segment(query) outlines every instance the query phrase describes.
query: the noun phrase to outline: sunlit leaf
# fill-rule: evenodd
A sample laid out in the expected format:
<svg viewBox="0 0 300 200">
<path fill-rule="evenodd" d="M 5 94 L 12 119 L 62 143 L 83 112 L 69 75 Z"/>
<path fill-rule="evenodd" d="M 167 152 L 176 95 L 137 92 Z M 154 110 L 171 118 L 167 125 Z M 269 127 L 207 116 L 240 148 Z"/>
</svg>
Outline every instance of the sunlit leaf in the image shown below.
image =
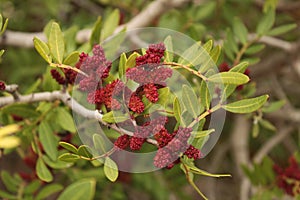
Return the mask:
<svg viewBox="0 0 300 200">
<path fill-rule="evenodd" d="M 172 62 L 173 60 L 173 45 L 171 36 L 169 36 L 164 40 L 165 48 L 166 46 L 165 57 L 165 62 Z"/>
<path fill-rule="evenodd" d="M 118 9 L 116 9 L 107 17 L 108 18 L 104 21 L 103 26 L 101 33 L 101 41 L 102 41 L 108 37 L 112 35 L 117 26 L 118 26 L 120 17 L 120 13 Z"/>
<path fill-rule="evenodd" d="M 55 22 L 53 22 L 51 26 L 48 43 L 53 57 L 55 58 L 57 62 L 61 64 L 63 60 L 65 48 L 64 42 L 64 38 L 60 28 L 59 24 Z"/>
<path fill-rule="evenodd" d="M 185 85 L 183 85 L 182 90 L 183 91 L 182 96 L 182 100 L 185 107 L 188 112 L 195 118 L 199 115 L 199 106 L 200 108 L 197 97 L 193 90 L 189 86 Z"/>
<path fill-rule="evenodd" d="M 98 44 L 100 43 L 101 33 L 102 24 L 102 20 L 101 16 L 98 16 L 98 17 L 95 23 L 94 24 L 91 35 L 90 40 L 90 42 L 89 40 L 91 46 L 96 45 L 94 44 Z"/>
<path fill-rule="evenodd" d="M 224 109 L 230 112 L 237 113 L 250 113 L 255 111 L 262 107 L 269 97 L 268 95 L 263 95 L 258 97 L 247 99 L 245 99 L 238 101 L 225 105 L 222 106 Z"/>
<path fill-rule="evenodd" d="M 33 42 L 34 42 L 34 46 L 37 51 L 42 57 L 46 62 L 50 64 L 52 62 L 52 58 L 50 54 L 50 50 L 47 44 L 38 38 L 36 37 L 34 37 Z"/>
<path fill-rule="evenodd" d="M 108 157 L 106 159 L 105 157 L 104 172 L 106 176 L 110 181 L 115 182 L 117 180 L 119 172 L 118 173 L 118 168 L 116 164 L 113 160 Z"/>
<path fill-rule="evenodd" d="M 216 83 L 231 84 L 237 85 L 241 85 L 247 83 L 249 81 L 249 77 L 241 73 L 237 72 L 223 72 L 216 74 L 209 77 L 208 80 L 208 81 Z"/>
<path fill-rule="evenodd" d="M 63 147 L 65 149 L 73 153 L 77 154 L 78 150 L 77 149 L 75 146 L 69 143 L 61 141 L 60 143 L 59 141 L 59 145 Z"/>
</svg>

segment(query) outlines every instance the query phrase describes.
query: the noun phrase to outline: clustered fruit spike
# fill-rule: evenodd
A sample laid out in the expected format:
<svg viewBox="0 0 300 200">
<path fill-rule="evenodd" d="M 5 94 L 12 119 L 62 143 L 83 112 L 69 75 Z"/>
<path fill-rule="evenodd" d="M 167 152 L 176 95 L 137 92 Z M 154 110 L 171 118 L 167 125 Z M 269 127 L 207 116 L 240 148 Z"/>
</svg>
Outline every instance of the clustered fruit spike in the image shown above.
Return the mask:
<svg viewBox="0 0 300 200">
<path fill-rule="evenodd" d="M 133 91 L 126 86 L 119 78 L 107 84 L 105 80 L 109 75 L 112 63 L 106 59 L 104 51 L 100 45 L 95 45 L 93 49 L 93 56 L 82 53 L 76 67 L 88 75 L 87 77 L 82 77 L 79 73 L 79 89 L 88 93 L 87 100 L 89 103 L 94 104 L 98 107 L 104 105 L 108 111 L 113 110 L 119 110 L 126 106 L 132 112 L 132 116 L 135 114 L 139 114 L 143 113 L 145 109 L 145 105 L 143 101 L 143 97 L 147 98 L 150 102 L 155 103 L 159 101 L 159 89 L 166 87 L 166 80 L 172 76 L 172 70 L 162 64 L 165 48 L 163 43 L 150 45 L 145 54 L 137 57 L 135 66 L 126 70 L 125 76 L 127 80 L 132 80 L 138 84 L 137 90 Z M 185 155 L 189 158 L 194 159 L 199 159 L 201 155 L 200 151 L 188 143 L 188 140 L 191 135 L 192 129 L 180 127 L 172 133 L 169 133 L 165 126 L 168 121 L 168 117 L 153 114 L 152 118 L 144 116 L 142 125 L 134 125 L 130 119 L 117 125 L 128 126 L 132 129 L 133 135 L 131 136 L 125 134 L 120 136 L 115 140 L 114 145 L 119 150 L 129 148 L 133 151 L 140 150 L 148 137 L 153 137 L 157 142 L 158 146 L 158 150 L 154 158 L 154 165 L 159 168 L 165 167 L 168 169 L 172 168 L 175 164 L 180 162 L 180 156 Z M 62 82 L 67 79 L 67 74 L 65 71 L 65 77 L 60 77 L 56 72 L 52 72 L 52 75 L 55 76 L 57 81 Z"/>
<path fill-rule="evenodd" d="M 6 89 L 6 86 L 4 82 L 0 81 L 0 90 L 2 90 L 2 91 Z"/>
<path fill-rule="evenodd" d="M 288 166 L 285 168 L 281 168 L 280 166 L 276 165 L 273 166 L 274 170 L 275 171 L 277 175 L 276 180 L 276 184 L 277 184 L 279 188 L 281 188 L 288 194 L 292 196 L 295 196 L 300 194 L 300 189 L 299 185 L 300 179 L 300 168 L 296 160 L 292 155 L 289 159 L 289 166 Z"/>
</svg>

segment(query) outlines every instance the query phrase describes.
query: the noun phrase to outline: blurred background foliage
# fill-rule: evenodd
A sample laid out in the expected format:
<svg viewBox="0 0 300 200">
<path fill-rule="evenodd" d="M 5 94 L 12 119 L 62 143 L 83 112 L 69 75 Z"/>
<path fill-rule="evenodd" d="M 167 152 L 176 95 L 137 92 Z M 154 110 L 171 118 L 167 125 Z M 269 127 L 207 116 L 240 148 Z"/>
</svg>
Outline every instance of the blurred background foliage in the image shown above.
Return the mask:
<svg viewBox="0 0 300 200">
<path fill-rule="evenodd" d="M 146 0 L 49 0 L 45 1 L 35 0 L 0 0 L 0 12 L 5 18 L 9 18 L 8 30 L 28 32 L 41 32 L 50 20 L 58 21 L 64 32 L 70 28 L 78 30 L 86 28 L 91 28 L 99 16 L 105 18 L 117 7 L 121 12 L 120 23 L 126 23 L 152 1 Z M 263 5 L 254 0 L 216 0 L 204 1 L 194 0 L 179 8 L 173 9 L 165 13 L 154 21 L 151 26 L 165 27 L 182 32 L 197 40 L 205 41 L 212 38 L 217 41 L 223 39 L 227 28 L 232 26 L 233 17 L 238 16 L 248 28 L 249 32 L 255 32 L 256 27 L 262 16 Z M 171 171 L 166 170 L 144 174 L 130 174 L 122 172 L 117 183 L 111 183 L 104 178 L 103 171 L 92 167 L 85 163 L 78 163 L 80 168 L 71 169 L 67 173 L 70 180 L 80 176 L 91 177 L 96 177 L 98 182 L 95 199 L 150 199 L 199 199 L 187 183 L 184 175 L 177 165 Z M 234 178 L 208 181 L 209 178 L 198 178 L 197 183 L 201 189 L 217 199 L 238 199 L 240 182 L 234 161 L 234 157 L 229 151 L 229 140 L 233 126 L 232 118 L 229 114 L 220 140 L 213 151 L 197 164 L 206 170 L 220 171 L 232 174 Z M 7 84 L 15 83 L 20 85 L 20 90 L 24 91 L 45 72 L 45 63 L 33 48 L 19 48 L 1 45 L 0 49 L 6 50 L 0 65 L 0 80 L 4 80 Z M 300 8 L 298 10 L 288 9 L 277 9 L 276 26 L 293 22 L 299 24 L 297 28 L 287 34 L 281 35 L 277 38 L 292 42 L 299 40 Z M 300 106 L 299 79 L 289 78 L 289 69 L 277 69 L 279 73 L 275 75 L 286 81 L 281 84 L 291 104 L 296 108 Z M 277 164 L 287 166 L 287 157 L 291 156 L 291 151 L 299 150 L 299 136 L 296 129 L 288 140 L 293 145 L 287 150 L 287 144 L 274 147 L 269 155 Z M 278 101 L 282 96 L 276 94 L 270 85 L 271 79 L 265 78 L 265 74 L 273 68 L 269 67 L 266 71 L 260 72 L 261 63 L 250 67 L 252 81 L 263 85 L 258 89 L 257 93 L 274 93 L 271 98 Z M 262 126 L 259 137 L 253 139 L 249 132 L 249 149 L 250 157 L 254 155 L 257 150 L 276 133 L 271 130 Z M 282 54 L 282 50 L 267 46 L 265 50 L 256 55 L 263 60 Z M 10 163 L 4 163 L 0 161 L 0 169 L 4 168 L 12 172 L 23 166 Z M 273 122 L 277 128 L 290 125 L 283 119 L 278 121 L 276 117 Z M 295 3 L 297 0 L 292 1 L 285 0 L 283 4 Z M 227 57 L 223 54 L 223 59 L 232 65 Z M 273 5 L 276 0 L 268 0 L 269 4 Z M 269 196 L 263 198 L 259 195 L 257 199 L 268 199 Z M 77 43 L 75 49 L 82 45 Z M 223 147 L 225 152 L 219 152 Z M 15 160 L 12 155 L 9 160 Z M 261 180 L 255 180 L 257 184 Z M 269 166 L 268 171 L 273 168 Z M 209 191 L 214 192 L 213 196 Z"/>
</svg>

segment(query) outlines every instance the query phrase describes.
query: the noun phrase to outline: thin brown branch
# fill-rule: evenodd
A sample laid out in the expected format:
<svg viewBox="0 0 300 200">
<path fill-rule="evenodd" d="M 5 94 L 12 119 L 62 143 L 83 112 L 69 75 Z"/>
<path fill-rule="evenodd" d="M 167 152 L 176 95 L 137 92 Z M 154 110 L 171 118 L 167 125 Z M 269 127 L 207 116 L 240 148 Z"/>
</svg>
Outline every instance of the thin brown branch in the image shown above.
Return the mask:
<svg viewBox="0 0 300 200">
<path fill-rule="evenodd" d="M 254 156 L 253 159 L 254 162 L 257 163 L 261 163 L 264 157 L 269 154 L 272 149 L 286 138 L 294 129 L 294 127 L 290 126 L 286 126 L 278 131 L 278 133 L 271 138 L 262 145 L 261 146 L 261 147 Z"/>
<path fill-rule="evenodd" d="M 181 6 L 191 0 L 157 0 L 150 3 L 146 8 L 133 18 L 127 23 L 118 27 L 115 31 L 116 34 L 126 27 L 127 30 L 132 29 L 143 27 L 150 25 L 153 21 L 164 13 L 171 9 Z M 33 38 L 38 37 L 44 41 L 47 40 L 45 36 L 42 32 L 30 33 L 22 32 L 18 32 L 7 30 L 0 38 L 0 45 L 16 46 L 18 47 L 33 48 Z M 89 40 L 91 33 L 91 29 L 85 29 L 79 31 L 76 36 L 76 42 L 81 43 L 87 42 Z"/>
<path fill-rule="evenodd" d="M 61 100 L 65 105 L 69 107 L 76 113 L 86 118 L 95 119 L 102 123 L 102 124 L 115 130 L 121 134 L 126 134 L 131 136 L 134 134 L 131 132 L 118 127 L 116 124 L 111 124 L 107 123 L 102 120 L 103 115 L 97 110 L 90 110 L 84 107 L 80 104 L 74 99 L 66 92 L 58 91 L 54 91 L 52 92 L 46 92 L 34 93 L 27 95 L 19 95 L 18 99 L 16 99 L 12 96 L 2 97 L 0 97 L 0 108 L 4 106 L 9 105 L 15 103 L 31 103 L 43 101 L 50 101 Z M 154 139 L 147 138 L 147 142 L 156 146 L 157 146 L 157 141 L 153 140 Z M 8 88 L 12 88 L 12 86 L 8 85 Z"/>
</svg>

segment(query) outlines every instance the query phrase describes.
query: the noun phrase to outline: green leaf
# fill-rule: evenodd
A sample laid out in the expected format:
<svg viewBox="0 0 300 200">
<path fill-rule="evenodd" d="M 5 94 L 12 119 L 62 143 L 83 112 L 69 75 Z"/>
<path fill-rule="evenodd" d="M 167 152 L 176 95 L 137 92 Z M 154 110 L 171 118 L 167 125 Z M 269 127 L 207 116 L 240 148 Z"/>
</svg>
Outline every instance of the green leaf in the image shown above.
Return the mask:
<svg viewBox="0 0 300 200">
<path fill-rule="evenodd" d="M 178 60 L 178 62 L 179 64 L 188 65 L 190 66 L 191 65 L 195 66 L 198 65 L 203 62 L 203 57 L 204 59 L 206 55 L 207 57 L 207 52 L 205 51 L 201 45 L 201 42 L 197 42 L 190 47 L 184 51 Z"/>
<path fill-rule="evenodd" d="M 91 46 L 96 45 L 94 44 L 99 44 L 100 42 L 101 32 L 102 24 L 102 20 L 101 16 L 98 16 L 98 17 L 95 23 L 94 24 L 91 35 L 90 40 L 90 42 L 89 40 Z"/>
<path fill-rule="evenodd" d="M 63 60 L 65 48 L 64 39 L 63 35 L 60 28 L 59 24 L 55 22 L 53 22 L 51 26 L 48 43 L 53 57 L 55 58 L 57 62 L 61 64 Z"/>
<path fill-rule="evenodd" d="M 126 69 L 135 67 L 136 63 L 136 58 L 141 55 L 136 52 L 135 52 L 131 54 L 128 58 L 125 65 L 125 70 L 128 70 Z"/>
<path fill-rule="evenodd" d="M 173 45 L 171 36 L 167 36 L 165 40 L 164 39 L 165 48 L 166 46 L 165 55 L 165 62 L 172 62 L 173 60 Z"/>
<path fill-rule="evenodd" d="M 267 35 L 272 36 L 276 36 L 281 35 L 290 31 L 296 28 L 297 28 L 297 24 L 286 24 L 281 26 L 280 26 L 270 30 L 271 31 L 267 32 Z"/>
<path fill-rule="evenodd" d="M 3 18 L 1 14 L 0 15 L 0 31 L 2 29 L 3 23 Z"/>
<path fill-rule="evenodd" d="M 48 156 L 44 155 L 42 156 L 44 157 L 42 157 L 46 165 L 48 165 L 50 168 L 55 169 L 65 169 L 70 167 L 74 164 L 71 163 L 68 163 L 64 161 L 62 161 L 58 159 L 56 161 L 52 161 Z"/>
<path fill-rule="evenodd" d="M 1 108 L 1 111 L 6 114 L 9 115 L 15 115 L 19 116 L 23 118 L 34 118 L 39 116 L 39 113 L 35 111 L 35 107 L 29 104 L 18 103 L 14 103 L 16 104 L 9 105 Z"/>
<path fill-rule="evenodd" d="M 116 111 L 111 111 L 103 115 L 102 120 L 108 123 L 117 123 L 125 121 L 129 119 L 130 119 L 130 117 L 128 113 L 124 113 Z"/>
<path fill-rule="evenodd" d="M 276 127 L 270 122 L 266 120 L 262 119 L 261 119 L 258 121 L 261 126 L 267 129 L 272 131 L 276 131 Z"/>
<path fill-rule="evenodd" d="M 196 7 L 196 11 L 195 15 L 191 16 L 193 17 L 193 20 L 197 21 L 202 20 L 208 17 L 213 14 L 216 7 L 217 3 L 212 1 L 207 1 L 209 2 L 205 2 L 198 7 Z"/>
<path fill-rule="evenodd" d="M 3 26 L 0 26 L 1 32 L 0 30 L 0 35 L 2 35 L 5 31 L 7 27 L 8 23 L 8 18 L 6 18 Z"/>
<path fill-rule="evenodd" d="M 200 87 L 200 97 L 201 103 L 206 110 L 209 110 L 210 106 L 211 98 L 210 92 L 206 82 L 204 81 L 202 81 Z"/>
<path fill-rule="evenodd" d="M 246 56 L 247 55 L 251 55 L 259 52 L 264 49 L 266 45 L 264 44 L 255 44 L 251 46 L 245 51 Z"/>
<path fill-rule="evenodd" d="M 53 184 L 51 184 L 47 185 L 41 189 L 35 198 L 35 200 L 40 200 L 47 199 L 47 197 L 60 191 L 63 189 L 63 186 L 59 184 L 55 183 Z"/>
<path fill-rule="evenodd" d="M 263 106 L 262 110 L 264 113 L 268 113 L 276 111 L 280 109 L 285 105 L 286 101 L 284 100 L 280 100 L 275 102 L 270 103 L 264 107 Z"/>
<path fill-rule="evenodd" d="M 51 182 L 53 179 L 53 177 L 51 173 L 47 167 L 42 159 L 43 158 L 38 158 L 36 166 L 36 172 L 38 177 L 43 181 L 47 182 Z"/>
<path fill-rule="evenodd" d="M 118 173 L 118 168 L 116 164 L 113 160 L 108 157 L 106 159 L 105 157 L 104 172 L 105 176 L 112 182 L 115 182 L 117 180 L 119 172 Z"/>
<path fill-rule="evenodd" d="M 227 41 L 225 48 L 223 49 L 229 48 L 232 52 L 236 53 L 240 50 L 238 50 L 238 45 L 235 39 L 232 31 L 230 30 L 232 29 L 227 29 L 226 34 L 227 38 L 226 36 L 226 43 Z"/>
<path fill-rule="evenodd" d="M 93 157 L 91 153 L 91 151 L 87 145 L 81 145 L 78 149 L 78 155 L 89 158 L 92 158 Z"/>
<path fill-rule="evenodd" d="M 247 83 L 249 81 L 249 77 L 241 73 L 237 72 L 222 72 L 217 74 L 216 74 L 209 77 L 208 80 L 208 81 L 216 83 L 228 84 L 241 85 Z"/>
<path fill-rule="evenodd" d="M 76 154 L 69 153 L 65 153 L 61 155 L 60 155 L 58 159 L 61 161 L 67 162 L 71 162 L 72 163 L 78 160 L 79 158 L 80 160 L 80 156 Z"/>
<path fill-rule="evenodd" d="M 50 50 L 47 44 L 38 38 L 36 37 L 34 37 L 33 42 L 34 42 L 34 46 L 37 51 L 42 57 L 46 62 L 50 64 L 52 62 L 52 58 L 50 52 Z"/>
<path fill-rule="evenodd" d="M 253 124 L 252 129 L 252 137 L 255 138 L 258 136 L 260 130 L 258 129 L 260 129 L 258 123 L 254 123 L 256 124 Z"/>
<path fill-rule="evenodd" d="M 93 137 L 93 141 L 94 147 L 98 153 L 102 154 L 106 152 L 107 152 L 107 147 L 105 138 L 102 135 L 98 134 L 94 134 Z"/>
<path fill-rule="evenodd" d="M 188 112 L 195 118 L 197 118 L 199 114 L 199 105 L 197 97 L 194 92 L 189 86 L 185 85 L 183 85 L 182 89 L 183 93 L 182 94 L 182 100 L 185 107 Z"/>
<path fill-rule="evenodd" d="M 213 40 L 209 40 L 201 47 L 206 50 L 206 51 L 208 54 L 211 50 L 213 46 Z"/>
<path fill-rule="evenodd" d="M 237 113 L 249 113 L 253 112 L 257 110 L 266 102 L 269 97 L 268 95 L 264 95 L 257 97 L 238 101 L 225 105 L 222 106 L 224 109 L 230 112 Z"/>
<path fill-rule="evenodd" d="M 58 200 L 65 200 L 69 199 L 76 200 L 82 200 L 82 199 L 86 200 L 90 200 L 94 199 L 96 183 L 97 182 L 93 179 L 83 179 L 78 181 L 77 181 L 68 186 L 60 195 L 58 198 Z"/>
<path fill-rule="evenodd" d="M 221 46 L 220 45 L 216 45 L 212 50 L 210 53 L 211 59 L 215 62 L 213 63 L 217 63 L 219 59 L 221 52 Z"/>
<path fill-rule="evenodd" d="M 205 137 L 214 132 L 216 130 L 214 129 L 208 129 L 210 130 L 197 131 L 194 133 L 193 131 L 192 136 L 192 137 L 196 139 L 199 138 Z"/>
<path fill-rule="evenodd" d="M 74 133 L 75 131 L 76 133 L 76 128 L 74 122 L 74 121 L 71 115 L 65 108 L 59 107 L 56 109 L 57 115 L 57 121 L 59 124 L 63 129 Z"/>
<path fill-rule="evenodd" d="M 12 176 L 6 171 L 2 170 L 1 173 L 1 180 L 4 185 L 5 185 L 6 189 L 10 192 L 17 192 L 18 190 L 18 188 L 21 183 L 22 182 L 18 180 Z"/>
<path fill-rule="evenodd" d="M 228 71 L 232 72 L 235 72 L 244 73 L 247 68 L 249 64 L 248 62 L 242 62 L 237 65 L 233 67 Z"/>
<path fill-rule="evenodd" d="M 77 51 L 73 51 L 75 52 L 70 53 L 65 59 L 63 63 L 66 65 L 73 66 L 78 62 L 80 53 Z"/>
<path fill-rule="evenodd" d="M 247 43 L 248 31 L 246 27 L 243 23 L 239 18 L 235 18 L 233 21 L 233 31 L 236 36 L 241 42 L 242 44 L 246 44 Z"/>
<path fill-rule="evenodd" d="M 0 190 L 0 197 L 5 198 L 3 199 L 16 200 L 19 198 L 15 195 L 11 194 L 4 191 Z"/>
<path fill-rule="evenodd" d="M 267 12 L 260 21 L 257 26 L 256 31 L 257 34 L 262 35 L 266 34 L 272 27 L 275 21 L 275 11 L 273 9 L 269 9 Z"/>
<path fill-rule="evenodd" d="M 78 149 L 72 144 L 66 142 L 60 141 L 62 142 L 59 142 L 60 147 L 61 146 L 65 149 L 73 153 L 77 154 L 78 153 Z"/>
<path fill-rule="evenodd" d="M 178 98 L 174 98 L 173 105 L 173 110 L 175 119 L 176 117 L 177 122 L 180 122 L 181 120 L 181 116 L 180 118 L 181 114 L 181 110 L 180 105 Z"/>
<path fill-rule="evenodd" d="M 58 144 L 52 129 L 51 128 L 51 127 L 47 121 L 42 121 L 38 127 L 38 132 L 39 138 L 44 150 L 49 157 L 50 158 L 54 161 L 57 160 L 58 153 L 57 148 Z"/>
<path fill-rule="evenodd" d="M 29 183 L 29 184 L 24 187 L 24 194 L 28 194 L 31 195 L 37 191 L 41 186 L 41 181 L 39 180 L 35 180 Z"/>
<path fill-rule="evenodd" d="M 119 78 L 125 79 L 123 78 L 125 78 L 124 76 L 126 72 L 126 66 L 127 58 L 125 53 L 122 53 L 120 57 L 118 72 L 119 74 Z"/>
<path fill-rule="evenodd" d="M 226 84 L 223 89 L 221 100 L 221 102 L 224 102 L 235 90 L 237 86 L 236 85 Z M 235 72 L 244 73 L 248 66 L 248 62 L 242 62 L 237 65 L 233 67 L 228 71 L 230 72 Z"/>
<path fill-rule="evenodd" d="M 104 22 L 103 27 L 101 33 L 101 41 L 102 41 L 113 34 L 115 29 L 116 29 L 119 23 L 120 15 L 120 13 L 118 9 L 115 9 L 108 17 Z"/>
</svg>

